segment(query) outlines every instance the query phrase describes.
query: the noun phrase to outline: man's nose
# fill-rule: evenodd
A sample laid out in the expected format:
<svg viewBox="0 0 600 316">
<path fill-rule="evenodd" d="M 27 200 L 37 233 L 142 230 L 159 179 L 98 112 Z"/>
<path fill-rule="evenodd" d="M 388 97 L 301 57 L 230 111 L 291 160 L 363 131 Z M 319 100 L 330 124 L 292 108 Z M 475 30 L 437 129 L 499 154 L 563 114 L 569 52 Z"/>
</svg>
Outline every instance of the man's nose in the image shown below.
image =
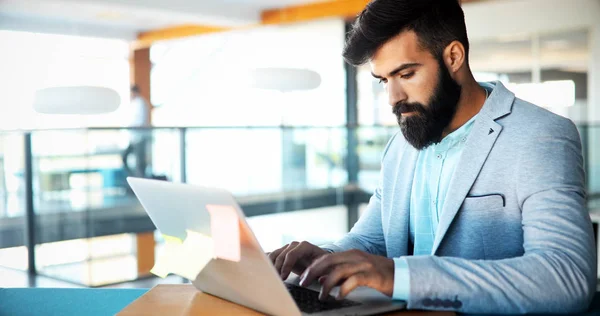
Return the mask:
<svg viewBox="0 0 600 316">
<path fill-rule="evenodd" d="M 388 95 L 388 101 L 389 105 L 394 106 L 400 102 L 402 101 L 406 101 L 407 97 L 407 96 L 403 89 L 398 85 L 392 84 L 388 84 L 387 89 L 386 88 Z"/>
</svg>

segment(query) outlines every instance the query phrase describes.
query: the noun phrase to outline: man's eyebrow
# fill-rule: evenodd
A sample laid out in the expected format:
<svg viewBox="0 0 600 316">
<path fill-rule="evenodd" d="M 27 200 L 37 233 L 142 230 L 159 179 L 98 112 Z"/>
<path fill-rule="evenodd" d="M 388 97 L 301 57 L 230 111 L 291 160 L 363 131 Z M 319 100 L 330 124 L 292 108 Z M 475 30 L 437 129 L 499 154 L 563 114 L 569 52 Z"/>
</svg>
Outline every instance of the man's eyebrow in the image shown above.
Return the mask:
<svg viewBox="0 0 600 316">
<path fill-rule="evenodd" d="M 422 64 L 418 63 L 405 63 L 407 64 L 403 64 L 396 68 L 387 75 L 390 77 L 391 77 L 404 70 L 415 67 L 422 66 Z M 373 77 L 378 79 L 382 79 L 382 77 L 371 72 L 371 73 Z"/>
</svg>

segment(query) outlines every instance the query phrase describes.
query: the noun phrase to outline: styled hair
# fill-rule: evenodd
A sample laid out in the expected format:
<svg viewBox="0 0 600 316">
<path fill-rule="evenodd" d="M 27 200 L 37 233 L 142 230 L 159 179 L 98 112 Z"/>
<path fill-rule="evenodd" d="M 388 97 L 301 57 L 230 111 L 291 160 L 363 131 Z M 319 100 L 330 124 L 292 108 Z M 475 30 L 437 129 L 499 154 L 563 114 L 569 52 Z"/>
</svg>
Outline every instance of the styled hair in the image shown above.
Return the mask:
<svg viewBox="0 0 600 316">
<path fill-rule="evenodd" d="M 465 48 L 467 61 L 469 45 L 463 11 L 458 0 L 372 0 L 358 16 L 352 26 L 351 30 L 347 35 L 343 56 L 348 63 L 357 66 L 368 62 L 380 47 L 394 37 L 405 31 L 414 31 L 418 37 L 420 46 L 424 49 L 429 50 L 434 57 L 441 60 L 445 48 L 453 41 L 459 41 Z"/>
</svg>

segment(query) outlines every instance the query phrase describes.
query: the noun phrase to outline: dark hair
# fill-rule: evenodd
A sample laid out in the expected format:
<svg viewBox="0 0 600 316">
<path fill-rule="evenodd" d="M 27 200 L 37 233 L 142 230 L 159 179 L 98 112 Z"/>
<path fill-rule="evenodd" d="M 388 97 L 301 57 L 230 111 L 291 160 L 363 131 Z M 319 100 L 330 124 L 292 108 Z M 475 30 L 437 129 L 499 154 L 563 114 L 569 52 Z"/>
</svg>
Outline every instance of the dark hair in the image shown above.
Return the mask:
<svg viewBox="0 0 600 316">
<path fill-rule="evenodd" d="M 444 49 L 453 41 L 457 40 L 462 43 L 465 48 L 467 60 L 469 47 L 463 11 L 458 0 L 372 0 L 359 15 L 353 24 L 346 41 L 343 53 L 344 60 L 353 65 L 360 65 L 367 62 L 383 44 L 404 31 L 411 30 L 417 34 L 421 47 L 430 51 L 435 58 L 441 59 Z"/>
<path fill-rule="evenodd" d="M 140 93 L 140 89 L 138 85 L 135 84 L 131 86 L 130 91 L 132 93 L 134 93 L 139 94 Z"/>
</svg>

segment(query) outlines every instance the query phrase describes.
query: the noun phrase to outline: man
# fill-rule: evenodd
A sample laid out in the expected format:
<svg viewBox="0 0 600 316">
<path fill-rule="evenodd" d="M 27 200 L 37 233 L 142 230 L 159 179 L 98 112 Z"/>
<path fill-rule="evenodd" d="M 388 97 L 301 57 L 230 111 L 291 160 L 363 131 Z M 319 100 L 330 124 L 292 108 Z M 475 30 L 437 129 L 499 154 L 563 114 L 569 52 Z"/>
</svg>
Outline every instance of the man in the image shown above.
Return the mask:
<svg viewBox="0 0 600 316">
<path fill-rule="evenodd" d="M 147 159 L 146 154 L 147 154 L 148 138 L 146 131 L 133 129 L 128 131 L 129 141 L 129 145 L 123 153 L 122 156 L 123 166 L 128 176 L 142 177 L 146 176 Z M 137 85 L 133 85 L 130 90 L 131 94 L 131 99 L 130 106 L 127 110 L 128 120 L 125 125 L 131 128 L 150 127 L 149 107 L 146 101 L 140 93 L 140 89 Z M 135 165 L 133 168 L 129 166 L 129 156 L 134 153 L 135 161 Z"/>
<path fill-rule="evenodd" d="M 406 300 L 410 309 L 450 310 L 471 313 L 523 313 L 576 312 L 586 310 L 595 292 L 597 262 L 591 222 L 585 207 L 584 175 L 579 135 L 572 122 L 517 98 L 500 83 L 477 84 L 468 65 L 469 46 L 463 12 L 457 0 L 373 0 L 358 17 L 345 45 L 344 56 L 351 65 L 369 63 L 374 77 L 379 79 L 385 87 L 401 131 L 390 140 L 383 154 L 380 182 L 364 214 L 344 238 L 331 245 L 317 247 L 306 242 L 294 242 L 268 254 L 284 280 L 292 272 L 300 274 L 303 286 L 319 279 L 322 285 L 322 298 L 335 286 L 340 285 L 340 299 L 358 286 L 369 286 L 395 299 Z"/>
</svg>

